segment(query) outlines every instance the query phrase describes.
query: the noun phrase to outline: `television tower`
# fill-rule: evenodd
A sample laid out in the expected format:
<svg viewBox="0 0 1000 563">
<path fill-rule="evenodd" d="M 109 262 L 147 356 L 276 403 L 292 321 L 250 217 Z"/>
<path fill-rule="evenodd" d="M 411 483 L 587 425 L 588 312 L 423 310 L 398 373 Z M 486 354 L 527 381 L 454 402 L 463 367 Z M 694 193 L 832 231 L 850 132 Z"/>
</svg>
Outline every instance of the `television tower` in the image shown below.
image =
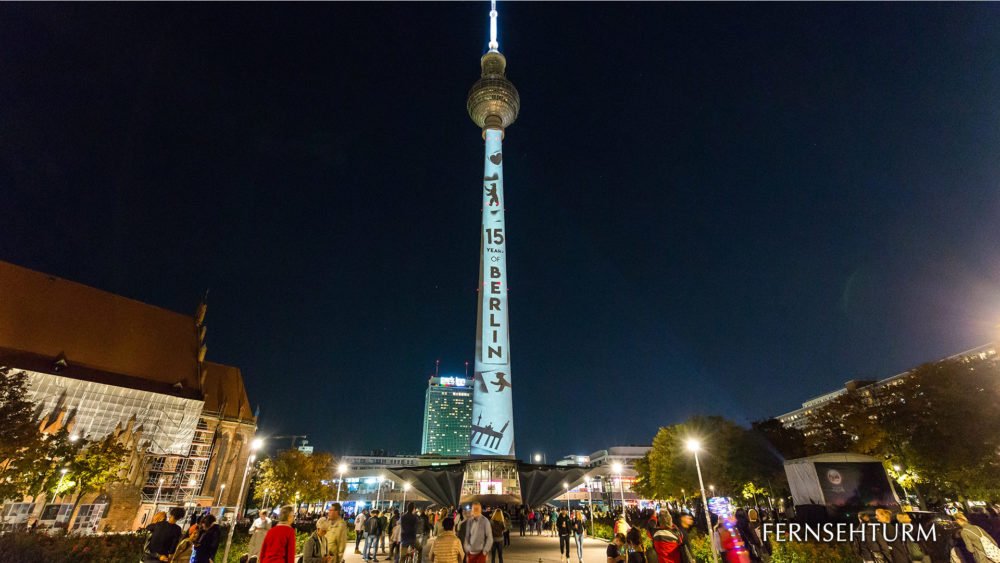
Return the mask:
<svg viewBox="0 0 1000 563">
<path fill-rule="evenodd" d="M 496 1 L 491 1 L 489 50 L 481 57 L 481 78 L 471 87 L 467 100 L 467 109 L 470 117 L 481 129 L 485 143 L 478 304 L 470 455 L 475 456 L 514 456 L 514 441 L 509 338 L 504 209 L 502 141 L 505 129 L 515 121 L 520 107 L 519 95 L 513 84 L 505 77 L 506 59 L 498 50 Z"/>
</svg>

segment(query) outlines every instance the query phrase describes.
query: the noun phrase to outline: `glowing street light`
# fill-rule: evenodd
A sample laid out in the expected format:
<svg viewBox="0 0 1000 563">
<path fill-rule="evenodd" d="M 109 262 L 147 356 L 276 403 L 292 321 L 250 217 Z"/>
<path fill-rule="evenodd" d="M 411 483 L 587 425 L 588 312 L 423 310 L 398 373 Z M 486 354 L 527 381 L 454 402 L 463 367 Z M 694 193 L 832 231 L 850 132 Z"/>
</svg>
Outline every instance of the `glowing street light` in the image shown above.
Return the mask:
<svg viewBox="0 0 1000 563">
<path fill-rule="evenodd" d="M 615 462 L 612 466 L 612 471 L 618 475 L 621 493 L 621 498 L 622 514 L 624 517 L 625 511 L 625 507 L 624 486 L 622 476 L 623 469 L 623 465 L 619 462 Z"/>
<path fill-rule="evenodd" d="M 569 486 L 568 483 L 564 482 L 563 484 L 566 492 L 567 508 L 568 512 L 570 510 Z"/>
<path fill-rule="evenodd" d="M 381 474 L 378 478 L 377 488 L 377 492 L 375 504 L 372 506 L 377 508 L 379 504 L 381 488 L 381 486 L 384 480 L 384 478 Z"/>
<path fill-rule="evenodd" d="M 702 476 L 698 454 L 701 448 L 700 442 L 694 438 L 686 440 L 686 449 L 694 454 L 696 465 L 705 513 L 706 524 L 710 535 L 710 539 L 714 541 L 714 531 L 711 525 L 706 493 Z M 718 558 L 714 547 L 711 549 L 713 557 L 713 563 L 718 563 Z"/>
<path fill-rule="evenodd" d="M 404 491 L 402 504 L 404 512 L 406 511 L 406 496 L 407 492 L 410 488 L 410 484 L 407 482 L 408 483 L 404 483 L 403 490 Z"/>
<path fill-rule="evenodd" d="M 338 472 L 340 476 L 338 483 L 337 493 L 336 498 L 336 502 L 339 503 L 340 490 L 343 480 L 343 476 L 345 472 L 346 472 L 348 468 L 346 464 L 342 463 L 338 467 Z"/>
<path fill-rule="evenodd" d="M 220 491 L 219 496 L 217 503 L 218 506 L 221 506 L 222 498 L 224 490 L 226 486 L 226 484 L 222 484 L 220 487 Z"/>
</svg>

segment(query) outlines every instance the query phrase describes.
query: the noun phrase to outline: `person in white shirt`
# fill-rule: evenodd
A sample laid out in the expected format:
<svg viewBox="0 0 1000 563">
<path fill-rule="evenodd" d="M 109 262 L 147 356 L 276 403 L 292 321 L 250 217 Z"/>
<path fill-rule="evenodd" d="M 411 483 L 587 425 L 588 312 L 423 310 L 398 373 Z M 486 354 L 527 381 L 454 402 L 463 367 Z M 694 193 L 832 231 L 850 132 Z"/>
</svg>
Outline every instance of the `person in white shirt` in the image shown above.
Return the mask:
<svg viewBox="0 0 1000 563">
<path fill-rule="evenodd" d="M 249 531 L 251 537 L 248 546 L 248 554 L 253 555 L 258 554 L 267 532 L 272 526 L 272 522 L 268 519 L 266 511 L 262 510 L 252 524 Z"/>
</svg>

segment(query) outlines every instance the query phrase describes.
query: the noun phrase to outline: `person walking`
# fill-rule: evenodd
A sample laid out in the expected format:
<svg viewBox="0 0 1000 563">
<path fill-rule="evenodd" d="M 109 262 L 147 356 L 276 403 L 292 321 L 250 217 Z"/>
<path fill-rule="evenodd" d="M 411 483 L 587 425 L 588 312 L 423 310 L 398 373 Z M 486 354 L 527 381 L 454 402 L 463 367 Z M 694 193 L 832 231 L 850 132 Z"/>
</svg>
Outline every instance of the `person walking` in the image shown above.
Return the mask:
<svg viewBox="0 0 1000 563">
<path fill-rule="evenodd" d="M 630 529 L 626 535 L 627 556 L 626 563 L 646 563 L 646 557 L 643 537 L 638 527 Z"/>
<path fill-rule="evenodd" d="M 478 501 L 472 504 L 472 516 L 464 522 L 464 549 L 467 559 L 467 563 L 486 563 L 486 556 L 491 550 L 493 543 L 492 528 L 489 521 L 482 515 L 482 506 Z"/>
<path fill-rule="evenodd" d="M 328 554 L 332 557 L 331 563 L 343 563 L 348 540 L 347 535 L 347 524 L 341 514 L 342 506 L 338 503 L 334 503 L 330 508 L 327 513 L 326 519 L 330 521 L 330 529 L 327 531 L 326 536 L 328 547 Z"/>
<path fill-rule="evenodd" d="M 508 530 L 501 510 L 494 510 L 491 520 L 491 530 L 493 542 L 491 552 L 490 563 L 496 563 L 499 558 L 499 563 L 503 563 L 504 534 Z"/>
<path fill-rule="evenodd" d="M 322 517 L 316 521 L 316 528 L 304 545 L 303 549 L 301 563 L 331 563 L 334 557 L 330 555 L 326 535 L 331 525 L 329 519 Z"/>
<path fill-rule="evenodd" d="M 526 512 L 523 506 L 518 509 L 519 534 L 522 538 L 525 534 L 526 524 L 525 520 L 526 518 Z"/>
<path fill-rule="evenodd" d="M 617 533 L 609 544 L 606 550 L 606 563 L 624 563 L 626 559 L 624 552 L 624 548 L 626 539 L 624 535 L 620 533 Z"/>
<path fill-rule="evenodd" d="M 176 523 L 184 517 L 184 508 L 174 507 L 169 510 L 169 519 L 160 521 L 150 524 L 147 528 L 150 534 L 147 540 L 142 558 L 143 563 L 159 563 L 163 561 L 167 561 L 174 552 L 183 535 L 180 526 Z"/>
<path fill-rule="evenodd" d="M 261 546 L 268 530 L 273 526 L 268 516 L 266 511 L 261 510 L 249 529 L 250 539 L 248 543 L 247 553 L 251 555 L 255 555 L 259 554 Z"/>
<path fill-rule="evenodd" d="M 363 561 L 378 561 L 377 556 L 379 529 L 380 524 L 378 516 L 379 514 L 378 510 L 373 509 L 365 520 L 364 525 L 364 533 L 365 539 L 362 557 Z"/>
<path fill-rule="evenodd" d="M 650 528 L 649 533 L 651 537 L 654 549 L 659 563 L 682 563 L 681 554 L 681 534 L 672 521 L 672 517 L 667 509 L 661 509 L 656 517 L 655 526 Z"/>
<path fill-rule="evenodd" d="M 441 521 L 441 533 L 436 536 L 433 547 L 430 550 L 430 559 L 431 563 L 462 563 L 465 557 L 461 542 L 454 533 L 454 528 L 455 524 L 454 519 L 449 516 Z"/>
<path fill-rule="evenodd" d="M 289 505 L 281 508 L 276 523 L 266 534 L 260 549 L 258 563 L 294 563 L 296 552 L 296 538 L 295 531 L 292 527 L 295 516 L 293 507 Z"/>
<path fill-rule="evenodd" d="M 168 563 L 189 563 L 191 558 L 194 543 L 197 539 L 199 530 L 195 525 L 189 529 L 187 536 L 182 539 L 178 544 L 172 556 L 169 558 Z"/>
<path fill-rule="evenodd" d="M 561 508 L 560 513 L 556 521 L 555 525 L 559 538 L 559 548 L 560 558 L 564 563 L 568 563 L 570 555 L 570 542 L 571 524 L 570 519 L 565 508 Z"/>
<path fill-rule="evenodd" d="M 580 510 L 576 510 L 572 521 L 570 525 L 570 530 L 574 536 L 578 559 L 578 563 L 583 563 L 583 542 L 586 535 L 586 524 L 581 511 Z"/>
<path fill-rule="evenodd" d="M 220 528 L 216 522 L 216 518 L 213 514 L 208 514 L 199 520 L 199 528 L 198 538 L 194 545 L 190 561 L 190 563 L 212 563 L 218 549 L 221 537 L 221 532 Z"/>
<path fill-rule="evenodd" d="M 966 548 L 973 556 L 976 563 L 992 563 L 1000 560 L 1000 549 L 997 544 L 989 534 L 982 528 L 974 524 L 970 523 L 966 515 L 961 512 L 957 512 L 954 516 L 956 523 L 960 526 L 961 530 L 960 534 Z"/>
<path fill-rule="evenodd" d="M 361 541 L 364 537 L 364 523 L 367 516 L 364 510 L 356 514 L 354 524 L 356 536 L 355 554 L 361 554 L 360 547 Z"/>
</svg>

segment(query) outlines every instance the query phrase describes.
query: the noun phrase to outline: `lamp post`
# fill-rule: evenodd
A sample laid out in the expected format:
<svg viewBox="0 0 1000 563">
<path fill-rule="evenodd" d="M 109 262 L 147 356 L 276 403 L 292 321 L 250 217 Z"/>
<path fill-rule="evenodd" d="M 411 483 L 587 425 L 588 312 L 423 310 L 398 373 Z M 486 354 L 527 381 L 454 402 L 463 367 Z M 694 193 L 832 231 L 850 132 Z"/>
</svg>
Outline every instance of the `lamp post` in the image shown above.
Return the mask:
<svg viewBox="0 0 1000 563">
<path fill-rule="evenodd" d="M 613 471 L 618 475 L 621 493 L 621 497 L 622 515 L 625 516 L 625 507 L 624 486 L 622 476 L 623 466 L 620 462 L 615 462 L 612 466 Z"/>
<path fill-rule="evenodd" d="M 255 453 L 262 445 L 262 440 L 258 438 L 252 440 L 251 445 L 251 453 L 248 458 L 241 483 L 240 490 L 237 500 L 236 509 L 233 522 L 229 529 L 224 555 L 222 560 L 227 562 L 234 530 L 241 512 L 242 500 L 243 502 L 244 489 L 250 469 L 255 459 Z"/>
<path fill-rule="evenodd" d="M 405 514 L 406 508 L 406 496 L 407 492 L 410 487 L 410 483 L 404 483 L 403 490 L 404 491 L 403 495 L 402 508 Z"/>
<path fill-rule="evenodd" d="M 60 469 L 61 476 L 57 486 L 55 494 L 53 497 L 53 502 L 56 496 L 58 496 L 60 491 L 63 480 L 68 471 L 68 467 Z"/>
<path fill-rule="evenodd" d="M 589 476 L 585 476 L 585 485 L 587 489 L 588 495 L 588 499 L 589 509 L 590 513 L 589 518 L 591 526 L 591 537 L 595 536 L 594 527 L 594 516 L 593 509 L 592 496 L 590 484 L 591 481 Z"/>
<path fill-rule="evenodd" d="M 154 501 L 154 505 L 153 514 L 155 516 L 158 506 L 158 501 L 164 479 L 161 476 L 158 481 L 158 485 L 157 490 Z"/>
<path fill-rule="evenodd" d="M 700 442 L 695 439 L 688 439 L 686 443 L 686 449 L 694 454 L 699 481 L 705 513 L 706 524 L 710 539 L 710 542 L 714 540 L 714 532 L 711 526 L 706 494 L 699 461 L 698 453 L 700 450 Z M 718 558 L 715 549 L 712 547 L 713 563 L 718 563 Z"/>
<path fill-rule="evenodd" d="M 896 478 L 897 482 L 900 486 L 906 498 L 906 503 L 909 504 L 909 496 L 908 492 L 906 488 L 899 479 L 902 473 L 900 465 L 896 464 L 892 466 L 896 474 Z"/>
<path fill-rule="evenodd" d="M 217 503 L 217 505 L 221 507 L 223 493 L 226 486 L 227 485 L 223 483 L 220 487 L 220 491 L 219 496 Z M 220 512 L 220 517 L 221 515 L 221 510 Z"/>
<path fill-rule="evenodd" d="M 378 478 L 377 487 L 377 492 L 375 504 L 372 506 L 377 509 L 379 502 L 380 498 L 381 486 L 384 479 L 384 477 L 380 475 Z"/>
<path fill-rule="evenodd" d="M 568 512 L 571 512 L 570 504 L 569 491 L 569 487 L 568 483 L 564 482 L 564 486 L 566 497 L 567 504 L 567 508 Z"/>
<path fill-rule="evenodd" d="M 336 502 L 339 503 L 340 491 L 343 480 L 343 476 L 347 469 L 347 465 L 342 463 L 338 466 L 338 472 L 340 476 L 338 483 L 337 493 L 336 498 Z"/>
<path fill-rule="evenodd" d="M 269 488 L 265 488 L 265 492 L 262 501 L 262 507 L 266 509 L 267 507 L 267 501 L 269 494 Z"/>
</svg>

